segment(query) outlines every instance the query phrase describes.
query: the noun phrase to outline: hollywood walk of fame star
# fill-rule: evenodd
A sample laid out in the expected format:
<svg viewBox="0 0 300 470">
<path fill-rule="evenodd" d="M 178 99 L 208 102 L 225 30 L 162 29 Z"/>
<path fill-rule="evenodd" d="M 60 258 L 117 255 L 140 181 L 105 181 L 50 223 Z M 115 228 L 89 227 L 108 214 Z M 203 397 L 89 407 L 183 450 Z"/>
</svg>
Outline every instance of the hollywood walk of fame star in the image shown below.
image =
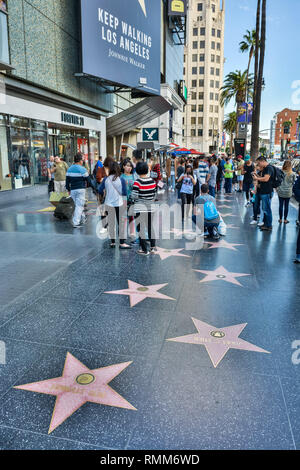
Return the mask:
<svg viewBox="0 0 300 470">
<path fill-rule="evenodd" d="M 137 409 L 134 407 L 108 385 L 113 379 L 133 362 L 121 363 L 93 370 L 89 369 L 68 352 L 66 358 L 63 373 L 61 377 L 14 387 L 17 389 L 52 395 L 57 397 L 49 429 L 49 434 L 52 432 L 85 403 L 89 402 L 133 410 Z"/>
<path fill-rule="evenodd" d="M 231 208 L 231 206 L 225 205 L 219 205 L 219 208 Z"/>
<path fill-rule="evenodd" d="M 176 300 L 157 291 L 169 284 L 162 284 L 147 286 L 142 285 L 129 280 L 128 281 L 128 289 L 125 289 L 116 291 L 104 292 L 107 294 L 126 295 L 130 297 L 130 306 L 132 307 L 136 305 L 148 297 L 151 298 L 171 300 Z"/>
<path fill-rule="evenodd" d="M 239 251 L 234 247 L 237 246 L 242 246 L 242 244 L 232 243 L 228 243 L 228 242 L 224 240 L 221 240 L 217 242 L 206 242 L 212 245 L 208 247 L 208 249 L 219 248 L 224 248 L 235 251 Z"/>
<path fill-rule="evenodd" d="M 156 250 L 155 254 L 159 255 L 162 261 L 170 257 L 174 256 L 185 257 L 189 257 L 190 259 L 190 256 L 179 253 L 184 249 L 172 249 L 174 250 L 164 248 L 156 247 Z"/>
<path fill-rule="evenodd" d="M 222 280 L 239 286 L 243 287 L 236 279 L 236 277 L 240 277 L 249 276 L 252 274 L 239 273 L 235 273 L 227 271 L 223 266 L 220 266 L 220 267 L 212 271 L 202 270 L 195 270 L 193 271 L 199 272 L 203 274 L 206 274 L 206 277 L 200 281 L 201 283 L 206 282 L 208 282 L 218 280 Z"/>
<path fill-rule="evenodd" d="M 260 352 L 269 354 L 270 352 L 252 344 L 251 343 L 239 338 L 239 336 L 247 324 L 247 323 L 235 325 L 228 327 L 224 327 L 220 329 L 192 317 L 193 321 L 198 333 L 175 338 L 167 339 L 169 341 L 204 345 L 215 368 L 216 368 L 230 348 L 235 349 Z"/>
<path fill-rule="evenodd" d="M 224 214 L 220 212 L 220 215 L 223 217 L 230 217 L 228 216 L 233 217 L 240 217 L 238 215 L 230 213 L 226 214 Z"/>
<path fill-rule="evenodd" d="M 226 227 L 228 229 L 239 229 L 239 227 L 237 227 L 232 224 L 227 224 Z"/>
<path fill-rule="evenodd" d="M 146 8 L 145 4 L 145 0 L 138 0 L 139 3 L 143 11 L 145 16 L 147 16 Z"/>
</svg>

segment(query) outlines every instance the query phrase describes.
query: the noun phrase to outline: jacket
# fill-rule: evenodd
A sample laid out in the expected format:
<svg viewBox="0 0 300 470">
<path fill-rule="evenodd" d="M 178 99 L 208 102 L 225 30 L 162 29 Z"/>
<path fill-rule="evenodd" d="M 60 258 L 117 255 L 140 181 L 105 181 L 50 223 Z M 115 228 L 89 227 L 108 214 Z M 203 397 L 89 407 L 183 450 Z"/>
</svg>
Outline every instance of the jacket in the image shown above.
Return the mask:
<svg viewBox="0 0 300 470">
<path fill-rule="evenodd" d="M 297 176 L 293 173 L 289 174 L 285 173 L 285 175 L 284 179 L 282 183 L 277 189 L 278 196 L 282 198 L 291 198 L 292 196 L 293 191 L 293 187 L 296 177 Z"/>
<path fill-rule="evenodd" d="M 88 171 L 82 166 L 77 164 L 73 164 L 68 170 L 66 176 L 66 189 L 69 191 L 81 189 L 86 189 L 88 184 L 90 181 L 90 177 Z"/>
</svg>

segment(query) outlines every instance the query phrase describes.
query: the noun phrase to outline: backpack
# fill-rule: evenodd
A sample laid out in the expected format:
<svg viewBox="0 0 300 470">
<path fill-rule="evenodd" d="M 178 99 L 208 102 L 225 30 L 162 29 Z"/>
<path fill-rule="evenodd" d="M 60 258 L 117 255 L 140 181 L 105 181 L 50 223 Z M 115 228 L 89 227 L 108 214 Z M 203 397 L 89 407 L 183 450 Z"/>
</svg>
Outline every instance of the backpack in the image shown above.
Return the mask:
<svg viewBox="0 0 300 470">
<path fill-rule="evenodd" d="M 275 189 L 279 187 L 282 183 L 285 177 L 285 175 L 283 171 L 277 167 L 272 165 L 269 166 L 271 166 L 273 170 L 272 185 Z"/>
<path fill-rule="evenodd" d="M 75 205 L 73 200 L 71 197 L 65 198 L 67 197 L 63 197 L 59 202 L 55 210 L 54 215 L 57 218 L 61 220 L 67 219 L 67 220 L 72 218 L 75 209 Z"/>
<path fill-rule="evenodd" d="M 293 192 L 296 200 L 300 203 L 300 177 L 299 175 L 293 186 Z"/>
<path fill-rule="evenodd" d="M 211 201 L 209 200 L 205 202 L 204 207 L 204 217 L 206 221 L 212 220 L 219 217 L 219 215 L 214 203 Z"/>
</svg>

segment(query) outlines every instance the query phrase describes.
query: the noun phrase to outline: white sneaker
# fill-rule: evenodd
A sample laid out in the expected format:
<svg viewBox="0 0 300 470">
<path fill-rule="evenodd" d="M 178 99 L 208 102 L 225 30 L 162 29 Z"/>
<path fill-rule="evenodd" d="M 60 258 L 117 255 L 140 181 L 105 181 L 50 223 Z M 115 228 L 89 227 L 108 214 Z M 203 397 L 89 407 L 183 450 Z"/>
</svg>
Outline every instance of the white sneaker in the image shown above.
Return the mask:
<svg viewBox="0 0 300 470">
<path fill-rule="evenodd" d="M 256 225 L 258 222 L 255 220 L 254 220 L 250 222 L 250 225 Z"/>
<path fill-rule="evenodd" d="M 264 222 L 260 222 L 257 224 L 259 227 L 264 226 Z"/>
<path fill-rule="evenodd" d="M 99 232 L 101 234 L 106 234 L 107 233 L 107 229 L 106 228 L 102 228 Z"/>
</svg>

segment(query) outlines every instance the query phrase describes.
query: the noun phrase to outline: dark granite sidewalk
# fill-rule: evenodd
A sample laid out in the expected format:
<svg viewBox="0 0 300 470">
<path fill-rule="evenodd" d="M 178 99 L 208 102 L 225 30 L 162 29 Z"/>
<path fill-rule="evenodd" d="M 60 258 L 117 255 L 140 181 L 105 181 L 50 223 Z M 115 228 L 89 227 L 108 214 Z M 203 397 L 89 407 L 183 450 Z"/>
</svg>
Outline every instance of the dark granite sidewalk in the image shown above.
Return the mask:
<svg viewBox="0 0 300 470">
<path fill-rule="evenodd" d="M 289 225 L 278 225 L 277 197 L 273 200 L 274 227 L 272 233 L 261 233 L 257 227 L 249 225 L 252 210 L 245 208 L 241 195 L 231 195 L 226 203 L 231 208 L 221 208 L 226 223 L 239 228 L 228 228 L 225 240 L 230 246 L 208 246 L 198 251 L 185 251 L 185 240 L 161 240 L 158 245 L 167 250 L 182 249 L 180 257 L 171 252 L 164 260 L 157 254 L 144 259 L 132 251 L 113 250 L 95 236 L 95 204 L 91 200 L 88 224 L 81 231 L 72 229 L 69 223 L 54 221 L 52 212 L 36 212 L 50 206 L 45 197 L 0 210 L 0 339 L 6 346 L 6 364 L 0 365 L 0 449 L 300 449 L 300 366 L 295 347 L 300 348 L 300 268 L 293 264 L 297 233 L 295 222 L 297 210 L 291 206 Z M 49 383 L 31 385 L 31 392 L 25 385 L 62 377 L 53 386 L 60 398 L 46 392 Z"/>
</svg>

